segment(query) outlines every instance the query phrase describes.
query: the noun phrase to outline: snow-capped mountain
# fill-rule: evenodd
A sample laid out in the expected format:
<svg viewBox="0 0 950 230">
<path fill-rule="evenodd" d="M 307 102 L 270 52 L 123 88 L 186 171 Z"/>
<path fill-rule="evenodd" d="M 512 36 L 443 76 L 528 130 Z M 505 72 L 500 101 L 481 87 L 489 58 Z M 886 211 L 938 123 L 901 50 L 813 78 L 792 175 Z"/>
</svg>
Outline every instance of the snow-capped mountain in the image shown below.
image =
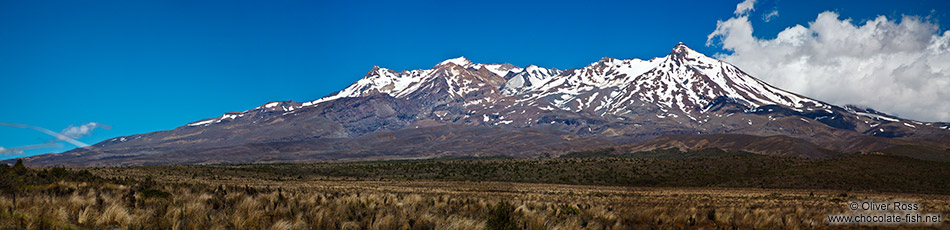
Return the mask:
<svg viewBox="0 0 950 230">
<path fill-rule="evenodd" d="M 503 155 L 530 156 L 622 144 L 650 143 L 649 147 L 665 147 L 653 138 L 675 135 L 734 134 L 761 136 L 782 136 L 818 146 L 820 151 L 767 151 L 762 154 L 797 155 L 817 157 L 826 150 L 841 152 L 868 152 L 914 140 L 938 148 L 950 147 L 944 140 L 950 138 L 950 124 L 912 121 L 853 106 L 839 107 L 777 88 L 747 74 L 731 64 L 706 56 L 678 43 L 668 55 L 647 60 L 605 58 L 578 69 L 561 70 L 530 65 L 523 68 L 509 64 L 479 64 L 463 57 L 446 60 L 429 69 L 397 71 L 375 66 L 362 78 L 334 94 L 308 102 L 281 101 L 268 103 L 246 111 L 226 113 L 219 117 L 200 120 L 172 130 L 114 138 L 97 144 L 91 149 L 79 149 L 56 156 L 37 157 L 36 162 L 57 162 L 85 160 L 86 164 L 111 164 L 253 162 L 441 156 L 446 155 Z M 673 141 L 667 147 L 697 147 Z"/>
</svg>

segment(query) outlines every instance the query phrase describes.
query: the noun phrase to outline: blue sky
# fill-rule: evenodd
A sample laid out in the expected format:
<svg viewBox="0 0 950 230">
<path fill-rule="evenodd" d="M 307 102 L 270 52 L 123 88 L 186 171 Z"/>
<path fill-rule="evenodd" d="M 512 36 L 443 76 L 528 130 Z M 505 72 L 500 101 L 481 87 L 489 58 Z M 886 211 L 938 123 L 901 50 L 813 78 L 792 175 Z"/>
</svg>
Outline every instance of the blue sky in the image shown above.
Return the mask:
<svg viewBox="0 0 950 230">
<path fill-rule="evenodd" d="M 706 46 L 707 36 L 717 28 L 717 21 L 733 18 L 738 1 L 637 2 L 623 1 L 588 1 L 566 2 L 544 1 L 474 1 L 456 2 L 428 1 L 90 1 L 0 0 L 0 109 L 0 122 L 33 126 L 64 133 L 71 126 L 77 141 L 92 144 L 113 137 L 170 129 L 201 119 L 219 116 L 225 112 L 246 110 L 273 100 L 311 101 L 339 90 L 362 77 L 374 64 L 396 70 L 428 68 L 445 59 L 464 55 L 477 63 L 506 62 L 522 66 L 530 64 L 563 69 L 582 67 L 605 56 L 620 58 L 649 58 L 666 55 L 678 41 L 708 55 L 731 52 L 716 45 Z M 832 11 L 861 23 L 881 15 L 893 18 L 915 14 L 945 29 L 950 9 L 945 1 L 756 1 L 755 8 L 749 15 L 756 37 L 772 38 L 787 27 L 811 22 L 821 12 Z M 8 149 L 26 146 L 44 147 L 0 154 L 0 159 L 70 150 L 76 146 L 36 130 L 0 125 L 0 147 Z M 767 22 L 762 19 L 773 9 L 780 13 Z M 77 128 L 90 122 L 98 124 L 85 132 Z"/>
</svg>

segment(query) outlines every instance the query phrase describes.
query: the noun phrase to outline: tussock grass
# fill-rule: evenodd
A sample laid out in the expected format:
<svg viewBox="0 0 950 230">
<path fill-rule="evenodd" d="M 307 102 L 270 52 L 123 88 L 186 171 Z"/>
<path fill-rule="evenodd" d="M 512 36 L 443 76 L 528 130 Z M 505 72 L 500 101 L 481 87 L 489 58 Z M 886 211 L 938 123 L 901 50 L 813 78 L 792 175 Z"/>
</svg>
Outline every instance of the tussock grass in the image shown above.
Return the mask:
<svg viewBox="0 0 950 230">
<path fill-rule="evenodd" d="M 107 228 L 128 229 L 631 229 L 654 228 L 705 228 L 709 229 L 762 228 L 812 229 L 830 227 L 822 220 L 827 214 L 845 212 L 847 201 L 841 200 L 838 191 L 815 191 L 748 189 L 674 188 L 638 188 L 562 185 L 423 181 L 405 182 L 354 181 L 342 182 L 310 181 L 296 184 L 267 184 L 257 187 L 257 192 L 248 195 L 244 185 L 222 184 L 161 184 L 158 189 L 173 194 L 167 197 L 148 197 L 134 190 L 136 186 L 105 186 L 90 184 L 63 182 L 58 185 L 74 189 L 70 194 L 19 194 L 15 203 L 10 195 L 0 196 L 0 218 L 5 229 L 103 229 Z M 866 194 L 855 193 L 850 196 L 883 200 L 896 198 L 919 201 L 928 212 L 950 212 L 949 198 L 938 195 Z"/>
<path fill-rule="evenodd" d="M 0 229 L 697 229 L 791 229 L 844 228 L 852 226 L 828 226 L 823 219 L 829 214 L 846 212 L 848 200 L 900 200 L 920 202 L 922 212 L 950 213 L 950 196 L 937 194 L 890 193 L 825 189 L 782 189 L 695 187 L 645 187 L 423 179 L 395 179 L 398 175 L 391 177 L 330 177 L 307 174 L 292 176 L 280 173 L 283 168 L 257 171 L 246 169 L 266 166 L 235 166 L 238 170 L 224 171 L 210 177 L 196 176 L 196 172 L 223 168 L 227 166 L 157 167 L 107 168 L 88 168 L 82 173 L 70 174 L 71 170 L 57 169 L 57 174 L 78 176 L 62 177 L 58 180 L 38 179 L 0 194 Z M 499 170 L 522 170 L 518 164 L 498 164 Z M 613 162 L 617 159 L 584 159 L 584 162 Z M 15 174 L 24 177 L 41 174 L 27 170 Z"/>
</svg>

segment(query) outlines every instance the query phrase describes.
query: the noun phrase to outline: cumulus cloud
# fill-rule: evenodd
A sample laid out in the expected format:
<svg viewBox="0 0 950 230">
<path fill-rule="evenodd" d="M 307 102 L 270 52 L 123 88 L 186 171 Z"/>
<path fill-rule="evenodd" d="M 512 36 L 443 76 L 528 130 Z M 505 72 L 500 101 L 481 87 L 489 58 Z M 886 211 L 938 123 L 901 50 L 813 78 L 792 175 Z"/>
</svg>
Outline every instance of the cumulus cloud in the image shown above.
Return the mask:
<svg viewBox="0 0 950 230">
<path fill-rule="evenodd" d="M 93 130 L 97 128 L 102 126 L 101 124 L 94 122 L 89 122 L 77 126 L 71 125 L 65 129 L 60 132 L 62 134 L 71 138 L 75 139 L 90 135 Z"/>
<path fill-rule="evenodd" d="M 805 25 L 796 25 L 779 32 L 774 39 L 759 38 L 752 36 L 753 28 L 747 15 L 739 15 L 740 9 L 752 9 L 748 0 L 737 5 L 737 16 L 725 21 L 718 21 L 716 30 L 708 35 L 706 46 L 719 45 L 732 54 L 716 54 L 717 58 L 733 64 L 750 74 L 778 87 L 834 104 L 852 104 L 866 106 L 907 118 L 928 121 L 950 121 L 950 54 L 950 31 L 940 31 L 938 25 L 916 16 L 904 16 L 898 20 L 880 16 L 862 23 L 855 23 L 850 19 L 843 19 L 835 12 L 821 12 L 815 20 Z"/>
<path fill-rule="evenodd" d="M 744 1 L 738 4 L 734 13 L 737 16 L 746 14 L 746 13 L 751 11 L 754 10 L 754 5 L 756 1 L 757 0 L 744 0 Z"/>
</svg>

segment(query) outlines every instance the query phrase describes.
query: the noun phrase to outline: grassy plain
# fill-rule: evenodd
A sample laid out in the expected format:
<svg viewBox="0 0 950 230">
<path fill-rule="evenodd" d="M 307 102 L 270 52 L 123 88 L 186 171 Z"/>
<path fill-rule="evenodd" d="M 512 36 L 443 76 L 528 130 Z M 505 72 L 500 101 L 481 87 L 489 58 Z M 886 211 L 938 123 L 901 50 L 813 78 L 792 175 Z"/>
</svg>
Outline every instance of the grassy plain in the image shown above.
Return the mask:
<svg viewBox="0 0 950 230">
<path fill-rule="evenodd" d="M 827 214 L 847 213 L 849 202 L 866 200 L 919 202 L 921 212 L 950 214 L 950 164 L 899 157 L 867 155 L 828 159 L 808 159 L 737 155 L 716 157 L 662 160 L 625 157 L 599 157 L 536 159 L 456 159 L 298 164 L 118 167 L 30 169 L 4 167 L 4 192 L 0 199 L 0 229 L 429 229 L 815 229 L 861 228 L 866 226 L 827 224 Z M 942 224 L 923 226 L 897 226 L 901 228 L 949 228 L 945 219 Z"/>
</svg>

